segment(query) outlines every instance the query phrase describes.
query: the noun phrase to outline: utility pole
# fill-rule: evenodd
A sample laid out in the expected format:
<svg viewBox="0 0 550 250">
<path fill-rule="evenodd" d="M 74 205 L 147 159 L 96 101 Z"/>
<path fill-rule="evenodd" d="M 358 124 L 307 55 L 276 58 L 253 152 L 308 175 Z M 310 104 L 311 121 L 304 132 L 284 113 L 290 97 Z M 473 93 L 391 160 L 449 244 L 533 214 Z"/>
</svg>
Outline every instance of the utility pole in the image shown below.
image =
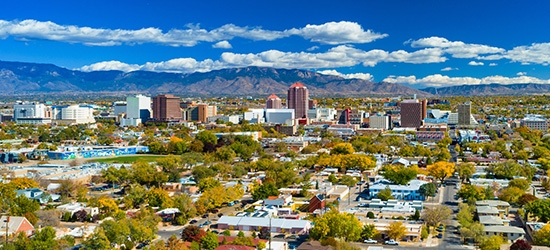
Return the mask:
<svg viewBox="0 0 550 250">
<path fill-rule="evenodd" d="M 10 216 L 6 215 L 6 231 L 5 238 L 6 236 L 5 241 L 5 246 L 7 246 L 8 242 L 9 225 L 10 217 Z"/>
<path fill-rule="evenodd" d="M 269 249 L 267 250 L 272 250 L 272 244 L 271 246 L 272 238 L 271 232 L 272 228 L 272 215 L 270 215 L 269 220 L 270 218 L 269 223 Z"/>
</svg>

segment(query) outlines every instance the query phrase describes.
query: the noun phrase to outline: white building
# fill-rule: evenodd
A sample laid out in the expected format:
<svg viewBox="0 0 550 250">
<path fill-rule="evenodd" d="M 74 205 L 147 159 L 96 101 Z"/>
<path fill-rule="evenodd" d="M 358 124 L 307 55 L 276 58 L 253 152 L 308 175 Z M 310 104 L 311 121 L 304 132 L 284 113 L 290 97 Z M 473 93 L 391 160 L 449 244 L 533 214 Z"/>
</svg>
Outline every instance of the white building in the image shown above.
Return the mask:
<svg viewBox="0 0 550 250">
<path fill-rule="evenodd" d="M 307 112 L 308 114 L 308 118 L 315 121 L 330 121 L 334 120 L 337 114 L 337 113 L 336 109 L 332 108 L 317 108 L 313 109 L 309 109 Z"/>
<path fill-rule="evenodd" d="M 44 104 L 38 103 L 26 103 L 20 102 L 14 105 L 13 120 L 20 124 L 44 124 L 51 123 L 51 117 L 46 116 L 46 112 L 47 108 Z"/>
<path fill-rule="evenodd" d="M 370 116 L 369 119 L 369 127 L 372 128 L 389 130 L 391 127 L 391 117 L 384 115 L 385 116 L 380 116 L 376 115 L 378 116 Z"/>
<path fill-rule="evenodd" d="M 419 191 L 420 187 L 428 182 L 420 180 L 414 180 L 410 181 L 407 185 L 397 185 L 387 180 L 381 180 L 376 182 L 370 186 L 369 193 L 369 197 L 376 197 L 379 192 L 389 187 L 392 192 L 392 196 L 399 200 L 423 200 L 426 198 L 421 195 Z"/>
<path fill-rule="evenodd" d="M 53 108 L 52 111 L 54 120 L 58 120 L 63 123 L 79 124 L 96 123 L 93 115 L 93 110 L 90 106 L 84 105 L 83 106 L 77 105 L 72 105 L 68 106 L 58 106 Z"/>
<path fill-rule="evenodd" d="M 293 121 L 295 118 L 295 110 L 293 109 L 266 109 L 265 112 L 265 117 L 266 123 L 280 124 L 293 125 Z"/>
<path fill-rule="evenodd" d="M 151 102 L 151 98 L 146 96 L 140 95 L 130 96 L 126 99 L 127 104 L 126 109 L 126 118 L 121 121 L 121 126 L 137 126 L 142 123 L 145 122 L 151 118 L 152 114 Z"/>
<path fill-rule="evenodd" d="M 243 119 L 250 122 L 251 123 L 265 123 L 265 114 L 264 109 L 249 109 L 248 111 L 244 113 L 244 115 Z"/>
</svg>

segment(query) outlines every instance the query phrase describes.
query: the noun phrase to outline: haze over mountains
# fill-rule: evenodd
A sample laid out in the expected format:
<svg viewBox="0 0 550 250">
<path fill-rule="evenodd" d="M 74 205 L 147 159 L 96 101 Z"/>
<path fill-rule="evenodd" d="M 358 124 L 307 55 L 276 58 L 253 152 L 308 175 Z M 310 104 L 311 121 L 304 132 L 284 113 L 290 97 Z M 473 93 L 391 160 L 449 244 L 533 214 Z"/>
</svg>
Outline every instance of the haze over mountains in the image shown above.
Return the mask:
<svg viewBox="0 0 550 250">
<path fill-rule="evenodd" d="M 437 88 L 428 88 L 420 90 L 397 84 L 384 82 L 378 83 L 357 79 L 345 79 L 339 76 L 325 75 L 310 71 L 295 69 L 279 69 L 263 67 L 252 67 L 216 70 L 211 72 L 186 74 L 175 73 L 140 71 L 129 72 L 115 71 L 101 71 L 85 72 L 66 69 L 50 64 L 44 64 L 0 61 L 0 95 L 96 92 L 123 94 L 137 92 L 154 94 L 161 93 L 170 93 L 183 96 L 258 95 L 285 94 L 289 86 L 295 82 L 299 81 L 305 84 L 313 96 L 381 96 L 416 95 L 420 96 L 481 95 L 503 95 L 536 94 L 550 93 L 550 85 L 538 84 L 520 84 L 502 85 L 498 84 L 480 85 L 467 85 Z"/>
</svg>

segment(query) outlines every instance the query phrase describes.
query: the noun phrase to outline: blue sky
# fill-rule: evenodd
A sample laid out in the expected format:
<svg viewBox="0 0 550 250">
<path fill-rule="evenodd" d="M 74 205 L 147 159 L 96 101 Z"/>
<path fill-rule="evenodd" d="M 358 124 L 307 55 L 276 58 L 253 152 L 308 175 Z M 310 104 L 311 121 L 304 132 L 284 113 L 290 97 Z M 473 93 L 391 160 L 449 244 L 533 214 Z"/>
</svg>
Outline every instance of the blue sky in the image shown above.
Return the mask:
<svg viewBox="0 0 550 250">
<path fill-rule="evenodd" d="M 152 1 L 128 0 L 106 1 L 28 0 L 24 1 L 6 1 L 0 10 L 0 60 L 47 63 L 84 71 L 113 69 L 126 71 L 141 70 L 189 73 L 248 66 L 266 66 L 280 68 L 300 68 L 346 77 L 398 83 L 418 88 L 429 86 L 437 87 L 462 84 L 502 83 L 550 83 L 550 16 L 547 12 L 550 8 L 549 1 L 394 1 L 390 0 L 380 1 L 286 1 L 174 1 L 160 0 Z"/>
</svg>

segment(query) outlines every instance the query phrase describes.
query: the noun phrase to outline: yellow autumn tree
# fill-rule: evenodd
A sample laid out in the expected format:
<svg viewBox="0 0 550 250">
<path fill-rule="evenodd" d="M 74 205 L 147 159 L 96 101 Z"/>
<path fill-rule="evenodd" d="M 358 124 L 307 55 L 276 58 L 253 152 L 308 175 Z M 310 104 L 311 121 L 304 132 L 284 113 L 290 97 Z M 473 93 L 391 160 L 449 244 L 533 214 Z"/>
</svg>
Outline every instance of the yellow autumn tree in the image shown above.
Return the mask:
<svg viewBox="0 0 550 250">
<path fill-rule="evenodd" d="M 451 176 L 455 171 L 455 165 L 456 164 L 448 162 L 440 161 L 428 166 L 427 169 L 429 175 L 441 181 L 441 184 L 447 178 Z"/>
</svg>

